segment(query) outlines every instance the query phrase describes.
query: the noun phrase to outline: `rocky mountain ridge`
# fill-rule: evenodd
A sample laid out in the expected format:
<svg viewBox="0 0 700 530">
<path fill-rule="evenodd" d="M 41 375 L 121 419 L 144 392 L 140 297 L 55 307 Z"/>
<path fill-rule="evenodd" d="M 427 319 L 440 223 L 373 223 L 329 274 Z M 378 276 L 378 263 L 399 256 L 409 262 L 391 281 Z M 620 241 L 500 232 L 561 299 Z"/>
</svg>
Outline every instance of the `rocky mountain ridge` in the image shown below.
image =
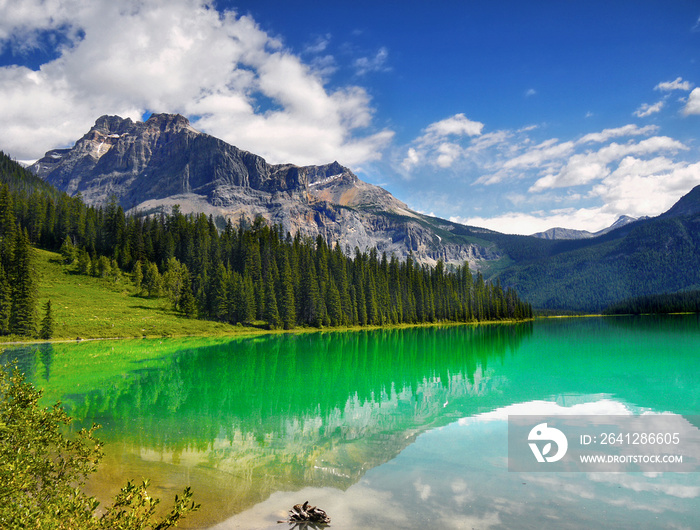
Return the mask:
<svg viewBox="0 0 700 530">
<path fill-rule="evenodd" d="M 262 158 L 195 130 L 183 116 L 155 115 L 145 122 L 134 122 L 117 117 L 103 116 L 73 148 L 50 151 L 30 168 L 46 182 L 73 195 L 80 193 L 88 204 L 105 204 L 113 195 L 127 211 L 153 213 L 169 210 L 178 203 L 182 212 L 204 212 L 221 221 L 261 216 L 291 232 L 339 243 L 346 253 L 373 248 L 403 258 L 411 254 L 419 263 L 434 264 L 439 258 L 448 263 L 468 263 L 472 271 L 481 270 L 487 280 L 499 280 L 504 287 L 512 287 L 537 308 L 553 310 L 598 311 L 625 298 L 700 289 L 700 186 L 694 188 L 665 213 L 657 217 L 634 220 L 625 217 L 593 237 L 558 239 L 510 235 L 415 213 L 385 190 L 364 182 L 337 162 L 320 166 L 270 165 Z"/>
<path fill-rule="evenodd" d="M 532 237 L 536 237 L 541 239 L 554 240 L 569 240 L 593 238 L 604 235 L 611 231 L 636 221 L 646 219 L 647 217 L 634 218 L 626 215 L 621 215 L 611 226 L 596 232 L 592 232 L 584 230 L 570 229 L 559 227 L 552 228 L 542 232 L 531 234 Z"/>
<path fill-rule="evenodd" d="M 294 234 L 313 237 L 320 235 L 329 241 L 341 243 L 345 251 L 376 249 L 404 258 L 410 253 L 421 263 L 435 263 L 438 259 L 461 264 L 468 261 L 473 268 L 480 269 L 484 262 L 500 258 L 503 254 L 495 245 L 474 242 L 466 238 L 443 238 L 445 225 L 449 233 L 451 223 L 415 213 L 384 189 L 362 181 L 352 171 L 336 162 L 319 166 L 298 166 L 291 164 L 270 165 L 261 157 L 194 129 L 184 116 L 154 113 L 146 122 L 136 122 L 116 116 L 101 116 L 95 124 L 72 148 L 51 150 L 28 169 L 47 182 L 72 195 L 80 193 L 88 205 L 105 205 L 114 197 L 126 211 L 148 214 L 168 211 L 177 204 L 183 213 L 202 212 L 215 218 L 236 223 L 243 217 L 250 221 L 260 216 Z"/>
</svg>

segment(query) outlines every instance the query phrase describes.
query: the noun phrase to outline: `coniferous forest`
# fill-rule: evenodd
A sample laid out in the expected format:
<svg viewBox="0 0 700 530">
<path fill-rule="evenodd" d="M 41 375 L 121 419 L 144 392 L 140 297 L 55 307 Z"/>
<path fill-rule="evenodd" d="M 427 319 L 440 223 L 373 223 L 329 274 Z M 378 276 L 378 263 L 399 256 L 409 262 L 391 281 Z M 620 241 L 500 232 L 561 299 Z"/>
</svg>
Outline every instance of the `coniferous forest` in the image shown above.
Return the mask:
<svg viewBox="0 0 700 530">
<path fill-rule="evenodd" d="M 279 226 L 268 226 L 264 221 L 227 223 L 199 214 L 183 215 L 176 206 L 171 213 L 154 216 L 127 215 L 115 200 L 104 208 L 87 207 L 79 196 L 72 198 L 51 188 L 0 152 L 0 334 L 37 335 L 40 317 L 37 305 L 37 279 L 31 265 L 32 246 L 60 252 L 65 263 L 81 273 L 111 278 L 129 272 L 140 296 L 166 298 L 173 309 L 189 317 L 288 329 L 299 326 L 355 326 L 450 321 L 458 322 L 531 318 L 532 306 L 520 300 L 513 289 L 486 282 L 480 273 L 474 277 L 466 265 L 448 269 L 440 260 L 434 268 L 418 264 L 409 257 L 405 262 L 378 252 L 344 249 L 334 242 L 284 234 Z"/>
</svg>

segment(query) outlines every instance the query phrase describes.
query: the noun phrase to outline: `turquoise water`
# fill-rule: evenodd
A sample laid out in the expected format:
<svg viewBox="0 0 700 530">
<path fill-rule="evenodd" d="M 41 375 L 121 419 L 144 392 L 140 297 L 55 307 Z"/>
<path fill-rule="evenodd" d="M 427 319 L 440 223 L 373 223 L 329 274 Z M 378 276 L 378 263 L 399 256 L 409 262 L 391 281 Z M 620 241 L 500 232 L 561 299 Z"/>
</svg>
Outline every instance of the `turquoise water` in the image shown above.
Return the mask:
<svg viewBox="0 0 700 530">
<path fill-rule="evenodd" d="M 638 414 L 661 411 L 685 416 L 700 415 L 700 320 L 695 316 L 553 319 L 515 325 L 458 326 L 393 330 L 270 335 L 247 339 L 137 341 L 54 346 L 51 350 L 5 351 L 4 358 L 17 357 L 35 383 L 60 396 L 79 426 L 100 423 L 99 437 L 107 443 L 104 464 L 89 485 L 91 493 L 107 499 L 128 479 L 151 478 L 153 494 L 167 502 L 186 485 L 191 485 L 203 509 L 184 522 L 191 528 L 286 528 L 277 523 L 293 505 L 308 500 L 331 515 L 333 528 L 626 528 L 700 528 L 700 473 L 517 473 L 508 471 L 507 414 Z M 86 378 L 85 359 L 95 358 L 109 351 L 111 365 L 100 365 L 101 374 Z M 125 360 L 147 351 L 149 361 Z"/>
</svg>

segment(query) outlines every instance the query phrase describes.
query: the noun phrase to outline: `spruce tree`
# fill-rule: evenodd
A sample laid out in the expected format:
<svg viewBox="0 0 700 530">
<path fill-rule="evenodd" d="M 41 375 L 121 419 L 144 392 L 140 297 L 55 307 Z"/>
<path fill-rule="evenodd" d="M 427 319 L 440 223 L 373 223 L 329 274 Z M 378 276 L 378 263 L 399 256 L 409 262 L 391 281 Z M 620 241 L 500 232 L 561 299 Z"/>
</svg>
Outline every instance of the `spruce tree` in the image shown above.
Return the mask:
<svg viewBox="0 0 700 530">
<path fill-rule="evenodd" d="M 285 329 L 291 329 L 296 323 L 296 312 L 293 279 L 289 260 L 285 252 L 283 258 L 281 281 L 281 296 L 279 305 L 282 323 Z"/>
<path fill-rule="evenodd" d="M 275 292 L 272 274 L 267 274 L 266 277 L 264 286 L 265 302 L 265 310 L 263 318 L 271 329 L 279 327 L 281 323 Z"/>
<path fill-rule="evenodd" d="M 45 305 L 44 310 L 44 316 L 41 322 L 40 337 L 42 339 L 47 340 L 53 337 L 54 329 L 55 325 L 53 319 L 51 302 L 52 301 L 48 300 Z"/>
<path fill-rule="evenodd" d="M 195 317 L 197 312 L 197 306 L 195 298 L 192 292 L 189 274 L 185 268 L 178 304 L 178 308 L 183 314 L 189 318 Z"/>
<path fill-rule="evenodd" d="M 75 260 L 76 256 L 76 249 L 71 240 L 69 236 L 66 236 L 62 245 L 61 244 L 60 252 L 63 258 L 63 262 L 68 265 L 72 264 Z"/>
<path fill-rule="evenodd" d="M 11 333 L 24 336 L 34 336 L 36 332 L 36 305 L 37 299 L 36 272 L 34 271 L 32 249 L 29 244 L 29 239 L 26 229 L 17 231 L 14 252 L 14 260 L 15 264 L 12 276 L 13 295 L 10 324 Z"/>
<path fill-rule="evenodd" d="M 140 260 L 134 265 L 133 274 L 133 279 L 136 290 L 139 295 L 142 289 L 143 273 L 142 265 Z"/>
<path fill-rule="evenodd" d="M 1 263 L 0 264 L 0 335 L 6 335 L 10 333 L 10 321 L 12 306 L 12 291 L 10 282 Z"/>
</svg>

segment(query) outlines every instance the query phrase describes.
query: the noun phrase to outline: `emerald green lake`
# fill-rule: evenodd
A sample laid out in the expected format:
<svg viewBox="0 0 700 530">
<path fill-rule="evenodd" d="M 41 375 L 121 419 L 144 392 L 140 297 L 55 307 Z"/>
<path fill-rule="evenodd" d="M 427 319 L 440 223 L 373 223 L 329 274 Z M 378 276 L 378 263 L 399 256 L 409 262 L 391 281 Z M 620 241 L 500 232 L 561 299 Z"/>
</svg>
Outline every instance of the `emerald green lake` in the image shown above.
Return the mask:
<svg viewBox="0 0 700 530">
<path fill-rule="evenodd" d="M 90 493 L 106 500 L 129 479 L 151 478 L 151 493 L 167 503 L 188 484 L 203 508 L 182 523 L 181 528 L 288 528 L 278 522 L 294 504 L 308 500 L 324 509 L 332 518 L 331 528 L 700 528 L 700 473 L 524 473 L 508 471 L 508 414 L 637 414 L 663 412 L 686 416 L 700 415 L 700 317 L 686 316 L 564 319 L 550 319 L 520 324 L 410 328 L 406 329 L 269 335 L 243 339 L 179 339 L 111 341 L 6 349 L 1 360 L 17 359 L 31 382 L 45 390 L 46 401 L 61 400 L 75 420 L 74 428 L 100 423 L 98 437 L 106 443 L 104 462 L 88 486 Z"/>
</svg>

